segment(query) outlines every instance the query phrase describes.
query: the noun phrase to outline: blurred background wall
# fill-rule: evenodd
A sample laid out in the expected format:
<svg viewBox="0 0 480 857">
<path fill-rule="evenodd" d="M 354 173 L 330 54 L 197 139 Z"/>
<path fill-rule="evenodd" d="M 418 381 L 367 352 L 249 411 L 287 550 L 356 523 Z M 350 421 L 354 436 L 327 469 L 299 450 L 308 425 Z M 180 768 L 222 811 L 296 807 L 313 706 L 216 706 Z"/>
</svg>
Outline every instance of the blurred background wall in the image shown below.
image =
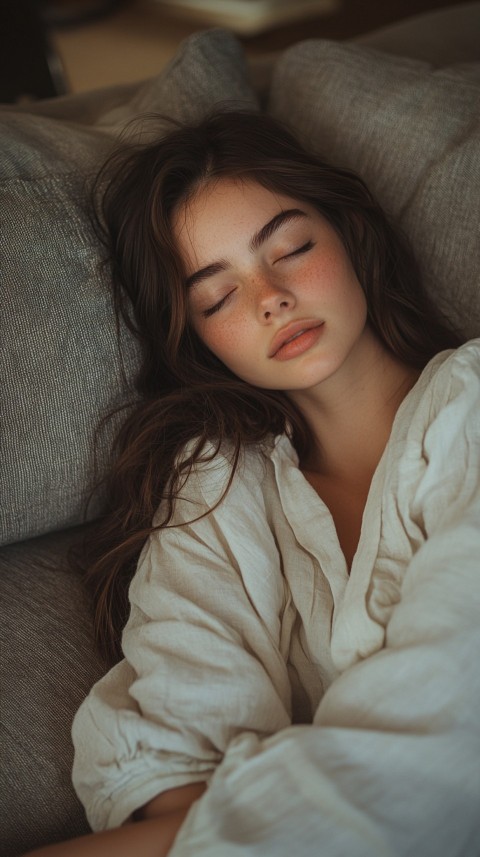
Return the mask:
<svg viewBox="0 0 480 857">
<path fill-rule="evenodd" d="M 0 101 L 45 97 L 64 92 L 78 92 L 113 84 L 139 80 L 157 73 L 173 55 L 181 41 L 197 29 L 226 24 L 237 32 L 248 54 L 254 56 L 280 50 L 304 38 L 346 39 L 431 9 L 460 4 L 461 0 L 204 0 L 100 0 L 3 0 L 3 8 L 0 12 Z"/>
</svg>

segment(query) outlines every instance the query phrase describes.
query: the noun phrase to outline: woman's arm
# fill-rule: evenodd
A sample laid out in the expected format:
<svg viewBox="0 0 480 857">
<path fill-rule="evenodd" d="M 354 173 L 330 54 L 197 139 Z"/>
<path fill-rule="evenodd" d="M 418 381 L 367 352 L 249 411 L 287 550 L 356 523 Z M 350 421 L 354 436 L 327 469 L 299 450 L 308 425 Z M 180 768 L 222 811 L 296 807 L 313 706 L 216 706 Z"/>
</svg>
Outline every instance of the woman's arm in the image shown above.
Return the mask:
<svg viewBox="0 0 480 857">
<path fill-rule="evenodd" d="M 138 821 L 178 813 L 183 811 L 187 812 L 193 802 L 199 798 L 204 792 L 207 785 L 203 782 L 199 782 L 176 788 L 170 789 L 154 798 L 134 813 L 134 820 Z"/>
<path fill-rule="evenodd" d="M 76 752 L 73 774 L 74 787 L 85 807 L 89 824 L 96 831 L 118 827 L 156 795 L 181 785 L 209 780 L 232 738 L 249 729 L 267 736 L 290 724 L 291 689 L 285 653 L 280 650 L 281 615 L 286 601 L 278 551 L 263 508 L 261 492 L 252 493 L 253 475 L 246 479 L 247 462 L 234 480 L 226 499 L 213 513 L 192 522 L 212 504 L 201 496 L 208 474 L 191 475 L 183 490 L 189 500 L 176 502 L 175 526 L 153 535 L 146 546 L 130 589 L 132 613 L 122 640 L 126 659 L 115 666 L 92 690 L 78 712 L 72 729 Z M 212 503 L 223 486 L 221 461 L 211 462 Z M 288 647 L 287 635 L 283 633 L 282 646 Z"/>
<path fill-rule="evenodd" d="M 205 783 L 197 783 L 170 790 L 156 797 L 134 815 L 138 820 L 126 823 L 122 827 L 85 836 L 36 850 L 25 857 L 113 857 L 166 857 L 178 831 L 192 804 L 206 789 Z"/>
</svg>

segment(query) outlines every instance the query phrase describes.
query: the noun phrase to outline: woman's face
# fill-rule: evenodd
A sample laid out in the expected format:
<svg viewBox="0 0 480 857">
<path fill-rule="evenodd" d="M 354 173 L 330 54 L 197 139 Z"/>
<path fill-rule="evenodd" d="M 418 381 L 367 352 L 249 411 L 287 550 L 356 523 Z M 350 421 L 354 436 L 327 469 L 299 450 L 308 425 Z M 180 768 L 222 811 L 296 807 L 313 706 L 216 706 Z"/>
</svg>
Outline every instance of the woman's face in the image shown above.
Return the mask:
<svg viewBox="0 0 480 857">
<path fill-rule="evenodd" d="M 235 375 L 255 386 L 286 391 L 304 390 L 317 385 L 353 361 L 365 335 L 367 312 L 365 297 L 341 240 L 326 220 L 309 204 L 270 191 L 255 182 L 241 182 L 231 179 L 222 179 L 205 186 L 186 204 L 179 208 L 174 219 L 174 232 L 186 268 L 190 320 L 201 340 Z"/>
</svg>

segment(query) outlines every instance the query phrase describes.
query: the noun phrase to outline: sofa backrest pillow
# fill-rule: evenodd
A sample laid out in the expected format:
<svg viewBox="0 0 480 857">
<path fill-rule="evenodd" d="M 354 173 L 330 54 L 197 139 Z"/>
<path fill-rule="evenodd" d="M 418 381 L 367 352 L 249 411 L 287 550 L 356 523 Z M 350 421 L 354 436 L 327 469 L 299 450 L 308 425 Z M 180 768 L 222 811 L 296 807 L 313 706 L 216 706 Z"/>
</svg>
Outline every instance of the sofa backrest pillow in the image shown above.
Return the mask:
<svg viewBox="0 0 480 857">
<path fill-rule="evenodd" d="M 0 350 L 2 385 L 2 461 L 0 509 L 0 545 L 82 522 L 92 479 L 94 433 L 103 415 L 129 397 L 123 381 L 107 272 L 102 268 L 102 250 L 89 221 L 86 181 L 93 177 L 112 144 L 112 138 L 137 114 L 159 112 L 180 121 L 200 116 L 219 103 L 257 108 L 257 100 L 248 81 L 248 70 L 238 41 L 226 31 L 215 30 L 190 36 L 161 75 L 137 87 L 116 87 L 93 96 L 91 110 L 88 99 L 76 97 L 51 102 L 28 114 L 24 109 L 0 111 L 2 158 L 0 170 L 0 274 L 2 286 L 2 339 Z M 133 340 L 124 332 L 122 339 L 123 360 L 127 381 L 133 378 L 138 358 Z M 111 421 L 98 446 L 98 475 L 102 471 L 117 423 Z M 77 104 L 83 124 L 71 121 Z M 90 505 L 89 518 L 97 513 L 97 505 Z"/>
<path fill-rule="evenodd" d="M 351 44 L 309 40 L 292 47 L 283 54 L 275 68 L 268 107 L 272 114 L 292 127 L 304 142 L 338 165 L 353 169 L 361 175 L 384 208 L 409 237 L 421 267 L 425 283 L 433 299 L 464 337 L 480 336 L 480 63 L 459 64 L 437 69 L 425 62 L 391 55 Z"/>
</svg>

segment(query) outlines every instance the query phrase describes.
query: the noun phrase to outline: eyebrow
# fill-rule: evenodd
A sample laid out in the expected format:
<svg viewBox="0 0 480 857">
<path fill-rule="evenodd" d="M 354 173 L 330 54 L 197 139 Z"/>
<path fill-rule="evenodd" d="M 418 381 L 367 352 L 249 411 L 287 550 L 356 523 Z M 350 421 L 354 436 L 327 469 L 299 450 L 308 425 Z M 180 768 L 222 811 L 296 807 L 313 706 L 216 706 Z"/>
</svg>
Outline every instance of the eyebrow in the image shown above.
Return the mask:
<svg viewBox="0 0 480 857">
<path fill-rule="evenodd" d="M 294 208 L 279 212 L 253 236 L 249 243 L 249 248 L 251 252 L 258 250 L 280 227 L 290 221 L 302 218 L 308 218 L 307 214 L 299 209 Z M 219 273 L 228 269 L 229 263 L 225 260 L 219 260 L 197 271 L 188 277 L 185 284 L 189 288 Z"/>
</svg>

